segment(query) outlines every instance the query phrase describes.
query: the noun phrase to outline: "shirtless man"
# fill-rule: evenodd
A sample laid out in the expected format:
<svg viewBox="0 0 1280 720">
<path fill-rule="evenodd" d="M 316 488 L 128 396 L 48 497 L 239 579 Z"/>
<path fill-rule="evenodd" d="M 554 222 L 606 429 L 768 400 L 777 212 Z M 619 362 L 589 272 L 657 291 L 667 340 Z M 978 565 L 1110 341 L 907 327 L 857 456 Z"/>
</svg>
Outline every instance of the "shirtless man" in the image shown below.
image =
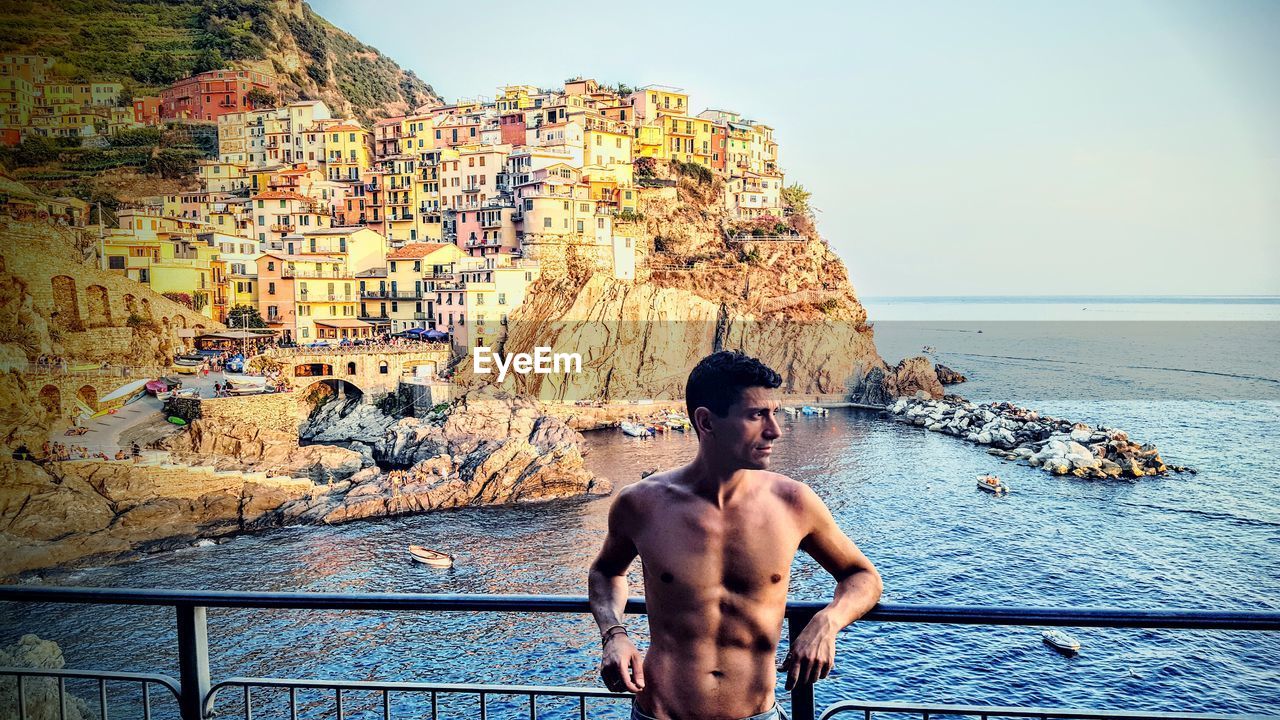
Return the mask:
<svg viewBox="0 0 1280 720">
<path fill-rule="evenodd" d="M 775 655 L 784 616 L 791 564 L 797 549 L 805 550 L 837 580 L 834 598 L 802 631 L 783 664 L 787 690 L 825 678 L 833 666 L 836 633 L 875 606 L 882 588 L 877 570 L 838 527 L 824 503 L 806 485 L 768 470 L 773 444 L 782 436 L 776 417 L 779 405 L 772 391 L 782 383 L 777 373 L 742 353 L 718 352 L 703 359 L 689 376 L 686 391 L 687 410 L 700 442 L 696 458 L 685 466 L 651 476 L 620 491 L 609 513 L 607 538 L 589 573 L 590 604 L 604 642 L 601 675 L 610 690 L 634 692 L 632 720 L 739 719 L 768 720 L 784 718 L 775 701 Z M 637 554 L 641 558 L 651 638 L 647 657 L 643 657 L 628 635 L 622 619 L 628 591 L 626 571 Z"/>
</svg>

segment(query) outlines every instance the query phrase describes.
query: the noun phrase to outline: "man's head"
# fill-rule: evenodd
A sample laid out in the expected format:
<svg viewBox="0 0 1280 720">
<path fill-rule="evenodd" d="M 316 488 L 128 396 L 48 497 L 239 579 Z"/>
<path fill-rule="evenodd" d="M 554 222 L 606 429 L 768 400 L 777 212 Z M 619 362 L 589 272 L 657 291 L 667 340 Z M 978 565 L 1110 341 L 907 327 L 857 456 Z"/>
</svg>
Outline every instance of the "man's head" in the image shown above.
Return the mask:
<svg viewBox="0 0 1280 720">
<path fill-rule="evenodd" d="M 690 373 L 686 387 L 686 405 L 691 422 L 699 438 L 702 449 L 720 460 L 748 469 L 764 469 L 768 467 L 773 441 L 782 436 L 776 418 L 778 404 L 773 391 L 781 385 L 781 377 L 773 370 L 756 359 L 737 351 L 721 351 L 705 357 Z"/>
</svg>

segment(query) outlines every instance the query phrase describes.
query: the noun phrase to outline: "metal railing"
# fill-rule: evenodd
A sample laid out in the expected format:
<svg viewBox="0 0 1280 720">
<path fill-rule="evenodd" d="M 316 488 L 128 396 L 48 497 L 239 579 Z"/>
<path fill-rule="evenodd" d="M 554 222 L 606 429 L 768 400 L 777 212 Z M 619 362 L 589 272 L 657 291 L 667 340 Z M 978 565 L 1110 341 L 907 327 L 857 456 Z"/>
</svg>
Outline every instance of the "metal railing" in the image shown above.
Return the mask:
<svg viewBox="0 0 1280 720">
<path fill-rule="evenodd" d="M 380 692 L 384 720 L 391 716 L 390 692 L 430 694 L 433 718 L 439 694 L 467 694 L 479 697 L 478 717 L 485 717 L 488 695 L 527 696 L 531 718 L 537 718 L 537 697 L 554 696 L 579 698 L 579 718 L 587 718 L 587 699 L 622 699 L 628 696 L 592 688 L 233 677 L 213 683 L 209 669 L 208 608 L 397 611 L 555 613 L 589 613 L 587 598 L 560 596 L 256 592 L 19 586 L 0 586 L 0 602 L 63 603 L 174 607 L 176 615 L 180 681 L 153 674 L 0 668 L 0 675 L 18 677 L 20 692 L 27 677 L 59 677 L 59 703 L 65 703 L 65 677 L 98 679 L 104 708 L 106 680 L 123 680 L 162 685 L 176 696 L 183 720 L 201 720 L 211 715 L 219 692 L 226 688 L 241 688 L 245 718 L 252 717 L 251 688 L 288 689 L 291 709 L 295 709 L 297 689 L 332 689 L 338 720 L 345 718 L 343 690 Z M 898 622 L 960 624 L 1271 631 L 1280 630 L 1280 612 L 1167 610 L 1007 608 L 879 604 L 859 622 Z M 827 709 L 821 719 L 859 711 L 869 720 L 873 712 L 915 713 L 927 720 L 930 714 L 964 714 L 982 717 L 1093 718 L 1161 718 L 1165 720 L 1242 719 L 1246 716 L 969 706 L 937 706 L 879 703 L 839 702 Z M 794 601 L 786 606 L 790 642 L 827 603 L 820 601 Z M 815 720 L 813 685 L 798 685 L 792 690 L 789 716 L 795 720 Z M 626 604 L 626 613 L 646 614 L 645 600 L 632 597 Z"/>
</svg>

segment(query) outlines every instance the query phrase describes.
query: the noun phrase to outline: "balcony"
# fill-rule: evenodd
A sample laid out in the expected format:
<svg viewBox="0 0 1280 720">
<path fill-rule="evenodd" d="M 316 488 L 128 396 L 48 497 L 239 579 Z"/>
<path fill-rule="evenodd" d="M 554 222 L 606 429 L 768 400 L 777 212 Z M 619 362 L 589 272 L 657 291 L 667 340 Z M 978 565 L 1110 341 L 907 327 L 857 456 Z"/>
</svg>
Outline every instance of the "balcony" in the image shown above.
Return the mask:
<svg viewBox="0 0 1280 720">
<path fill-rule="evenodd" d="M 393 215 L 387 217 L 387 220 L 392 222 L 399 221 L 411 221 L 415 218 L 413 213 L 404 212 L 397 216 Z"/>
<path fill-rule="evenodd" d="M 366 290 L 360 292 L 360 299 L 381 299 L 404 300 L 415 300 L 422 297 L 422 292 L 413 290 L 398 290 L 394 291 L 387 289 L 378 289 L 376 290 Z"/>
<path fill-rule="evenodd" d="M 344 701 L 359 703 L 355 695 L 372 695 L 390 718 L 391 692 L 398 707 L 412 702 L 413 708 L 394 717 L 424 716 L 437 696 L 464 696 L 483 716 L 492 711 L 493 695 L 518 697 L 529 717 L 538 716 L 539 697 L 575 698 L 573 717 L 588 717 L 588 706 L 599 716 L 602 706 L 623 711 L 632 696 L 595 687 L 447 684 L 424 681 L 340 680 L 273 677 L 212 677 L 210 670 L 210 640 L 216 641 L 221 625 L 209 626 L 208 614 L 230 608 L 286 610 L 332 615 L 331 611 L 375 611 L 381 613 L 546 613 L 586 615 L 590 608 L 586 597 L 417 594 L 253 592 L 11 585 L 0 587 L 0 602 L 30 604 L 29 612 L 77 613 L 76 605 L 113 606 L 118 613 L 145 606 L 174 608 L 176 648 L 158 648 L 157 658 L 177 656 L 179 675 L 176 680 L 158 672 L 114 672 L 86 669 L 2 668 L 0 676 L 16 677 L 19 688 L 37 678 L 50 678 L 60 704 L 65 700 L 66 680 L 73 678 L 97 679 L 102 701 L 120 702 L 120 695 L 157 692 L 177 705 L 183 719 L 254 716 L 254 688 L 260 704 L 264 693 L 284 700 L 290 714 L 296 714 L 300 688 L 309 699 L 328 696 L 337 707 L 336 717 L 344 717 Z M 1038 608 L 907 605 L 880 603 L 857 624 L 891 623 L 1098 627 L 1245 632 L 1280 632 L 1280 612 L 1084 609 L 1055 610 Z M 1260 716 L 964 705 L 839 700 L 817 712 L 813 684 L 801 684 L 779 701 L 793 720 L 872 718 L 875 712 L 924 720 L 937 715 L 980 717 L 1125 720 L 1157 717 L 1163 720 L 1240 720 Z M 786 606 L 787 631 L 792 643 L 827 601 L 791 601 Z M 644 599 L 631 599 L 625 609 L 632 614 L 647 613 Z M 66 608 L 46 609 L 44 603 L 66 604 Z"/>
<path fill-rule="evenodd" d="M 354 302 L 358 298 L 354 295 L 350 295 L 334 293 L 316 293 L 300 292 L 298 298 L 298 302 L 312 303 L 331 302 L 342 302 L 347 303 Z"/>
<path fill-rule="evenodd" d="M 356 318 L 362 321 L 378 323 L 387 322 L 391 319 L 389 315 L 383 311 L 376 314 L 371 313 L 361 312 Z"/>
<path fill-rule="evenodd" d="M 482 188 L 477 185 L 471 185 L 463 188 L 463 192 L 467 194 L 472 194 L 479 193 Z"/>
<path fill-rule="evenodd" d="M 430 315 L 424 312 L 413 312 L 413 319 L 416 320 L 426 321 L 431 319 Z"/>
<path fill-rule="evenodd" d="M 294 232 L 296 226 L 292 224 L 274 224 L 269 226 L 270 231 L 272 232 L 288 234 Z"/>
<path fill-rule="evenodd" d="M 298 278 L 341 279 L 351 279 L 350 273 L 340 271 L 295 270 L 291 268 L 284 268 L 281 273 L 282 277 L 287 278 Z"/>
</svg>

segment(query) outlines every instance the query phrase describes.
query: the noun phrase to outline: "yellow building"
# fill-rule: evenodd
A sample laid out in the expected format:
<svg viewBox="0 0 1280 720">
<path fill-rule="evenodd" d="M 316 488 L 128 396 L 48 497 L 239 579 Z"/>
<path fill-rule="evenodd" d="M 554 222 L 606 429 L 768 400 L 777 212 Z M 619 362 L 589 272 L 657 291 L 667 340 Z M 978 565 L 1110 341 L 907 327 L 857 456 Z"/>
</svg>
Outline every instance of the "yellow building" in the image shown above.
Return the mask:
<svg viewBox="0 0 1280 720">
<path fill-rule="evenodd" d="M 0 76 L 0 127 L 13 128 L 22 128 L 29 124 L 34 103 L 34 89 L 31 83 L 17 74 L 5 76 Z"/>
<path fill-rule="evenodd" d="M 625 123 L 609 120 L 602 117 L 588 115 L 583 118 L 583 160 L 584 166 L 608 167 L 614 165 L 629 165 L 632 161 L 632 138 L 630 127 Z"/>
<path fill-rule="evenodd" d="M 638 120 L 643 123 L 655 122 L 663 116 L 668 115 L 686 116 L 690 113 L 689 96 L 678 88 L 655 85 L 649 85 L 633 93 L 628 98 Z"/>
<path fill-rule="evenodd" d="M 526 110 L 535 107 L 534 96 L 539 95 L 539 90 L 536 86 L 522 85 L 511 85 L 500 88 L 500 93 L 495 102 L 496 110 L 501 113 Z"/>
<path fill-rule="evenodd" d="M 466 256 L 454 243 L 411 243 L 388 253 L 385 277 L 361 281 L 361 318 L 366 320 L 375 319 L 382 323 L 389 323 L 390 332 L 400 332 L 413 328 L 428 329 L 434 327 L 435 293 L 426 291 L 426 283 L 454 277 L 457 263 Z"/>
<path fill-rule="evenodd" d="M 326 142 L 325 146 L 328 176 L 330 180 L 359 181 L 371 166 L 371 133 L 357 125 L 344 123 L 326 128 Z"/>
<path fill-rule="evenodd" d="M 184 235 L 161 232 L 153 236 L 148 232 L 138 236 L 126 229 L 113 229 L 102 239 L 104 269 L 115 271 L 148 286 L 156 293 L 176 293 L 191 297 L 191 308 L 212 320 L 224 317 L 228 295 L 226 265 L 220 258 L 218 249 L 207 242 Z"/>
<path fill-rule="evenodd" d="M 643 125 L 635 128 L 635 140 L 633 144 L 634 157 L 648 157 L 661 160 L 665 160 L 669 158 L 666 137 L 665 127 L 661 125 Z"/>
</svg>

